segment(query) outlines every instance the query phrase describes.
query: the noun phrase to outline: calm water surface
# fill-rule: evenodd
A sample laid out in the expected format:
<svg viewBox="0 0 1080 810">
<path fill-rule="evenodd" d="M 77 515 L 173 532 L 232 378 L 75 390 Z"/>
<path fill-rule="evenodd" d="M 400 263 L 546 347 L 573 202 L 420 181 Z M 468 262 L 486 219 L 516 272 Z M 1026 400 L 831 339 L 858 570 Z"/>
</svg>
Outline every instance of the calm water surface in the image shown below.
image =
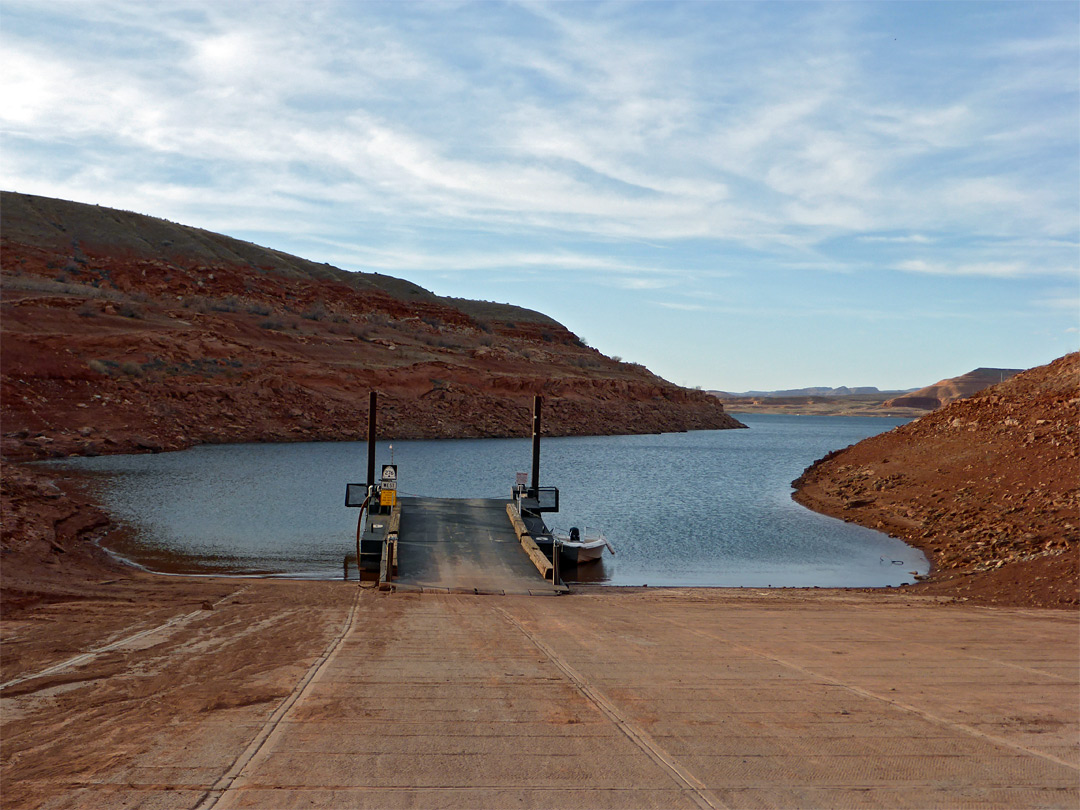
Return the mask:
<svg viewBox="0 0 1080 810">
<path fill-rule="evenodd" d="M 821 455 L 893 427 L 903 421 L 872 418 L 739 415 L 751 429 L 638 436 L 549 438 L 542 443 L 541 485 L 560 487 L 562 509 L 547 522 L 560 527 L 595 525 L 605 532 L 618 552 L 599 565 L 580 568 L 578 578 L 619 585 L 802 586 L 883 586 L 915 581 L 910 572 L 926 573 L 930 565 L 921 553 L 886 535 L 816 514 L 792 502 L 790 482 Z M 345 483 L 366 478 L 365 442 L 205 446 L 168 454 L 69 459 L 49 464 L 90 473 L 98 495 L 127 528 L 107 541 L 113 550 L 154 570 L 190 573 L 246 573 L 340 579 L 343 557 L 353 546 L 357 512 L 343 507 Z M 437 497 L 509 497 L 516 472 L 530 469 L 531 445 L 528 439 L 393 441 L 401 494 Z M 378 464 L 390 462 L 389 443 L 377 443 Z"/>
</svg>

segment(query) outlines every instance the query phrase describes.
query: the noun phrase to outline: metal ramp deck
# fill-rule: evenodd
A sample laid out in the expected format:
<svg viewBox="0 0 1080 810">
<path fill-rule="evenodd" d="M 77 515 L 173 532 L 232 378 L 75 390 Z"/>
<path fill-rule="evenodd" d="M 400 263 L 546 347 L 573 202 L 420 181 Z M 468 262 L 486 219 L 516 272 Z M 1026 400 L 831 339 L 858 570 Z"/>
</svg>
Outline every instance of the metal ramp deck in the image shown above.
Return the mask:
<svg viewBox="0 0 1080 810">
<path fill-rule="evenodd" d="M 452 499 L 403 497 L 398 545 L 398 572 L 393 585 L 397 590 L 411 590 L 506 594 L 553 594 L 566 592 L 565 584 L 546 581 L 523 550 L 511 526 L 506 509 L 508 499 Z"/>
</svg>

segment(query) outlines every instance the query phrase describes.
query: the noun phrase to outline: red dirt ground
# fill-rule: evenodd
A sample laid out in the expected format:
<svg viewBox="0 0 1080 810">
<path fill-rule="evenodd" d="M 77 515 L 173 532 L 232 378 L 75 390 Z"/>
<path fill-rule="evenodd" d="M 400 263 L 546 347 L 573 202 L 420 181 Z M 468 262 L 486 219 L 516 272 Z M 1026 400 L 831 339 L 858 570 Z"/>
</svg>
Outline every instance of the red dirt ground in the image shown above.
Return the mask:
<svg viewBox="0 0 1080 810">
<path fill-rule="evenodd" d="M 924 592 L 957 595 L 980 603 L 1074 608 L 1080 601 L 1080 501 L 1077 486 L 1080 476 L 1077 418 L 1080 413 L 1080 352 L 1027 372 L 905 425 L 829 455 L 814 464 L 794 484 L 796 501 L 816 510 L 892 534 L 923 550 L 934 564 L 931 581 L 918 587 Z"/>
</svg>

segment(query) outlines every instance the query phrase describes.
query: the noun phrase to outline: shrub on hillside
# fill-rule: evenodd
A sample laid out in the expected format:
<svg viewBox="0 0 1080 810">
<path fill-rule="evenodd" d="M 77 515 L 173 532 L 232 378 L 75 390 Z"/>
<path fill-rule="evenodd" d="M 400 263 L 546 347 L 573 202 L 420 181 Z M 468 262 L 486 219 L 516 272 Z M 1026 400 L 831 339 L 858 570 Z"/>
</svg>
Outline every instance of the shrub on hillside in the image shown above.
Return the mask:
<svg viewBox="0 0 1080 810">
<path fill-rule="evenodd" d="M 132 302 L 122 302 L 117 308 L 117 314 L 127 318 L 138 319 L 144 318 L 145 314 L 141 307 Z"/>
</svg>

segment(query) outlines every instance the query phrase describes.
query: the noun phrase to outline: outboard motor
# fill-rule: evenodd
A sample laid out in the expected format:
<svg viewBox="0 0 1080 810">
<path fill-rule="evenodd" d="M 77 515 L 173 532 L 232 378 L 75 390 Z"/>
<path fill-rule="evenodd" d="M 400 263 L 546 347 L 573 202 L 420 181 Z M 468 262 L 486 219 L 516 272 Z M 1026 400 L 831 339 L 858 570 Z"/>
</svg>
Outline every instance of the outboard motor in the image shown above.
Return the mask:
<svg viewBox="0 0 1080 810">
<path fill-rule="evenodd" d="M 580 533 L 578 527 L 571 527 L 569 531 L 569 538 L 570 542 L 576 543 L 580 542 Z"/>
</svg>

